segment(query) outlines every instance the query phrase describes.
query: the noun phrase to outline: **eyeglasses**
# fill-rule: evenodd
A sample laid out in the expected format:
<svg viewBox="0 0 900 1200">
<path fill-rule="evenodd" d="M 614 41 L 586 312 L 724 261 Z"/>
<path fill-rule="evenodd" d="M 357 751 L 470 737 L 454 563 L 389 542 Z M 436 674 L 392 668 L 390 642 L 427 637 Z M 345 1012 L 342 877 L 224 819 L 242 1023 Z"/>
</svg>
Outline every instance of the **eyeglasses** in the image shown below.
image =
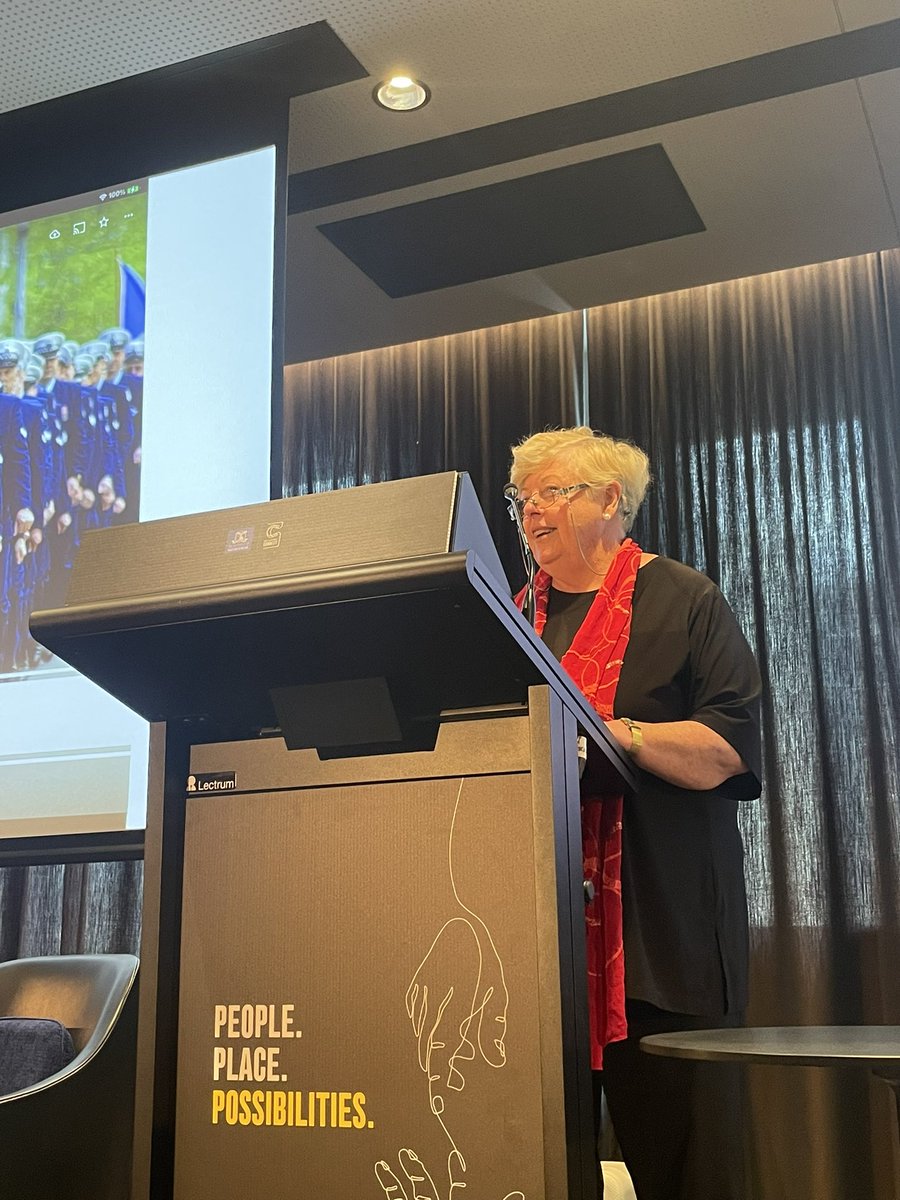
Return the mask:
<svg viewBox="0 0 900 1200">
<path fill-rule="evenodd" d="M 583 482 L 565 487 L 547 486 L 526 497 L 516 497 L 514 502 L 520 514 L 524 511 L 525 505 L 530 504 L 540 511 L 550 508 L 560 500 L 566 498 L 579 491 L 589 488 L 591 484 Z"/>
</svg>

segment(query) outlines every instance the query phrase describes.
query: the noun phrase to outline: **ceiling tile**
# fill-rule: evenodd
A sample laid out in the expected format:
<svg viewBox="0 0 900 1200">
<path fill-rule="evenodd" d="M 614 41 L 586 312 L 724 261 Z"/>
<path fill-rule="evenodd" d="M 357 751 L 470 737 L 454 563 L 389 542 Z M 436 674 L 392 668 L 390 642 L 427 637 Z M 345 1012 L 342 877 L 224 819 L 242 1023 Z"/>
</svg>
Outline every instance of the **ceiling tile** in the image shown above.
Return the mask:
<svg viewBox="0 0 900 1200">
<path fill-rule="evenodd" d="M 834 0 L 836 10 L 842 27 L 847 30 L 880 23 L 895 19 L 900 15 L 900 3 L 896 0 Z"/>
<path fill-rule="evenodd" d="M 415 113 L 387 113 L 372 102 L 370 86 L 353 84 L 293 103 L 290 170 L 303 170 L 567 104 L 838 33 L 840 26 L 831 0 L 672 0 L 623 0 L 599 5 L 591 0 L 565 0 L 553 5 L 540 0 L 464 0 L 430 9 L 410 0 L 387 0 L 396 20 L 363 36 L 335 12 L 333 23 L 336 31 L 377 78 L 401 64 L 427 81 L 434 91 L 430 104 Z"/>
<path fill-rule="evenodd" d="M 900 225 L 900 118 L 900 69 L 861 80 L 859 85 L 862 98 L 867 114 L 878 158 L 882 168 L 886 188 L 890 197 L 896 222 Z M 900 230 L 898 230 L 898 242 L 900 242 Z"/>
<path fill-rule="evenodd" d="M 254 0 L 253 5 L 232 0 L 102 0 L 3 0 L 0 48 L 0 113 L 259 39 L 323 19 L 337 5 L 308 0 Z"/>
</svg>

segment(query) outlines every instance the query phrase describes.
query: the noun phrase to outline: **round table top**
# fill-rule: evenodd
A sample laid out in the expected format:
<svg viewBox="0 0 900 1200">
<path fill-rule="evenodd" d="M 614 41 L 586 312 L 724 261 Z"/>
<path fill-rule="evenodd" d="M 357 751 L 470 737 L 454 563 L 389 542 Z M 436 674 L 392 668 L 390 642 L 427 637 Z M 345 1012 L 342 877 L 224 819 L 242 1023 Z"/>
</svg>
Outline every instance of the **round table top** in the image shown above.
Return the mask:
<svg viewBox="0 0 900 1200">
<path fill-rule="evenodd" d="M 653 1035 L 641 1039 L 641 1049 L 658 1055 L 712 1061 L 736 1061 L 798 1065 L 865 1066 L 872 1068 L 900 1067 L 900 1026 L 877 1025 L 873 1026 L 820 1026 L 764 1027 L 686 1031 Z"/>
</svg>

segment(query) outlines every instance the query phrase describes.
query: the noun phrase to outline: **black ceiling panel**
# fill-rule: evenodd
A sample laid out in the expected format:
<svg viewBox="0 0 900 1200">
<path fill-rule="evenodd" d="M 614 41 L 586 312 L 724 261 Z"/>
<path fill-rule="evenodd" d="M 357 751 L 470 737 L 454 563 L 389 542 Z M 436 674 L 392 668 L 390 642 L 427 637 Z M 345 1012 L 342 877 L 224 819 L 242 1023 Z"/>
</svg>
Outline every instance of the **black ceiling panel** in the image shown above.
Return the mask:
<svg viewBox="0 0 900 1200">
<path fill-rule="evenodd" d="M 537 268 L 705 230 L 704 225 L 662 145 L 656 144 L 544 172 L 318 226 L 326 237 L 392 298 L 400 297 Z"/>
<path fill-rule="evenodd" d="M 0 114 L 0 213 L 128 180 L 232 154 L 285 138 L 290 97 L 365 77 L 368 72 L 325 21 L 320 22 L 16 110 Z M 84 146 L 97 144 L 107 148 L 102 154 L 85 152 Z"/>
</svg>

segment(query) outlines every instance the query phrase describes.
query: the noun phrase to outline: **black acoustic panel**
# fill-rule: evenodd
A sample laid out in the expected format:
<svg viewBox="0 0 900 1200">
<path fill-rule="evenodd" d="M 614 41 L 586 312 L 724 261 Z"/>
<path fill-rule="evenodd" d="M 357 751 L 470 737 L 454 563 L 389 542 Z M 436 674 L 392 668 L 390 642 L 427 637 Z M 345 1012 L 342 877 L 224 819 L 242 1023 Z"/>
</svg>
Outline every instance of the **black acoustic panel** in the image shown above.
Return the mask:
<svg viewBox="0 0 900 1200">
<path fill-rule="evenodd" d="M 232 154 L 272 142 L 286 144 L 289 98 L 367 76 L 367 71 L 325 21 L 321 22 L 16 110 L 0 115 L 0 213 Z M 103 154 L 83 152 L 87 144 L 105 146 Z"/>
<path fill-rule="evenodd" d="M 527 270 L 702 231 L 704 225 L 662 145 L 656 144 L 598 159 L 319 226 L 326 237 L 390 296 L 396 298 Z"/>
<path fill-rule="evenodd" d="M 297 173 L 289 181 L 289 213 L 297 213 L 501 164 L 750 104 L 900 67 L 900 18 L 787 47 L 613 93 L 438 138 Z"/>
<path fill-rule="evenodd" d="M 288 32 L 237 47 L 231 58 L 211 64 L 235 86 L 265 87 L 287 97 L 294 97 L 329 88 L 368 76 L 368 71 L 326 21 L 320 20 Z"/>
</svg>

